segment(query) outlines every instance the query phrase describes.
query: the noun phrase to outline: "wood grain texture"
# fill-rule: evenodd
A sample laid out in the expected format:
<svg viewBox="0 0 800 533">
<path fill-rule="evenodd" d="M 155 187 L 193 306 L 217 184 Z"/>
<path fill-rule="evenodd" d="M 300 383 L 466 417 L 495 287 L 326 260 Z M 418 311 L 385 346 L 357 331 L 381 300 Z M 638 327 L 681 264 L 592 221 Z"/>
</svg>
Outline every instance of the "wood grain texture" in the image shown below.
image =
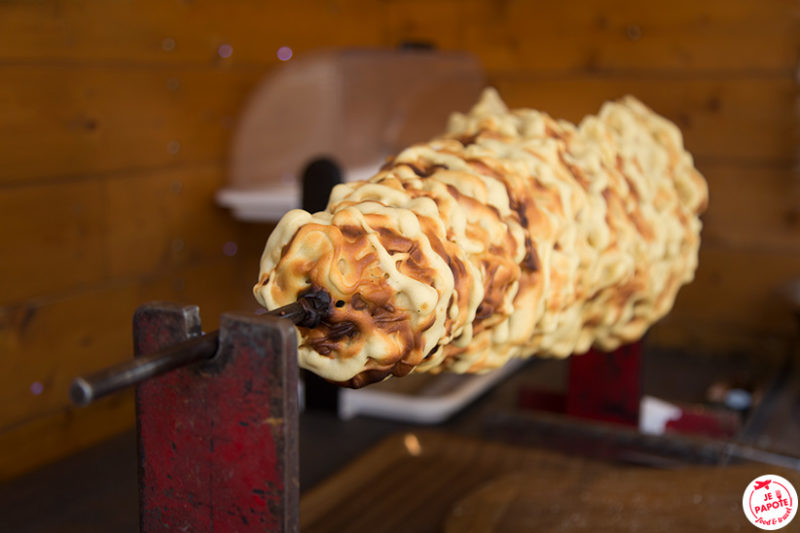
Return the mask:
<svg viewBox="0 0 800 533">
<path fill-rule="evenodd" d="M 129 174 L 105 180 L 108 212 L 106 230 L 110 276 L 114 278 L 128 278 L 148 275 L 171 267 L 224 258 L 226 250 L 229 254 L 238 251 L 237 239 L 239 227 L 228 211 L 215 205 L 214 194 L 226 184 L 225 170 L 221 164 L 209 165 L 185 166 L 153 172 Z"/>
<path fill-rule="evenodd" d="M 6 382 L 0 395 L 3 404 L 0 408 L 1 432 L 34 417 L 48 414 L 68 406 L 68 390 L 71 379 L 82 373 L 87 373 L 104 365 L 122 360 L 130 355 L 130 318 L 137 304 L 137 287 L 130 286 L 85 292 L 42 305 L 31 304 L 10 308 L 4 308 L 0 320 L 0 338 L 5 349 L 0 362 L 0 371 L 6 376 L 15 376 Z M 39 384 L 41 392 L 34 395 L 34 382 Z"/>
<path fill-rule="evenodd" d="M 603 101 L 632 93 L 677 123 L 711 186 L 711 204 L 705 217 L 704 246 L 696 281 L 680 294 L 675 311 L 654 329 L 650 340 L 672 345 L 718 348 L 734 344 L 758 350 L 767 334 L 785 339 L 791 325 L 772 299 L 775 287 L 800 274 L 798 178 L 790 172 L 797 155 L 796 83 L 794 75 L 800 49 L 797 5 L 791 0 L 637 2 L 633 0 L 585 0 L 580 3 L 470 0 L 324 0 L 215 2 L 211 0 L 73 0 L 8 1 L 0 3 L 0 299 L 0 441 L 0 479 L 89 444 L 133 423 L 129 406 L 67 410 L 66 387 L 73 375 L 113 363 L 130 353 L 130 316 L 135 305 L 154 298 L 198 304 L 209 328 L 223 310 L 255 308 L 250 289 L 270 227 L 237 223 L 212 203 L 212 192 L 224 182 L 233 128 L 251 89 L 277 66 L 276 48 L 290 45 L 297 59 L 310 51 L 333 46 L 393 47 L 410 40 L 475 54 L 510 105 L 537 108 L 574 121 L 597 111 Z M 234 242 L 238 253 L 228 258 L 221 247 Z M 30 392 L 34 381 L 44 386 L 40 396 Z M 230 55 L 219 53 L 223 44 L 230 45 Z M 432 487 L 448 484 L 433 477 Z"/>
<path fill-rule="evenodd" d="M 686 350 L 688 346 L 693 354 L 700 354 L 711 359 L 724 355 L 734 354 L 738 355 L 757 354 L 766 365 L 778 365 L 786 359 L 787 349 L 786 335 L 791 333 L 785 331 L 777 334 L 761 328 L 761 322 L 744 324 L 730 323 L 714 319 L 695 318 L 672 313 L 651 327 L 647 334 L 647 345 L 665 349 Z M 766 327 L 773 327 L 769 323 Z"/>
<path fill-rule="evenodd" d="M 497 76 L 490 78 L 510 107 L 531 107 L 547 111 L 551 116 L 577 122 L 586 115 L 597 113 L 603 102 L 620 98 L 627 94 L 637 97 L 654 110 L 675 122 L 682 131 L 687 149 L 698 159 L 746 160 L 759 162 L 782 161 L 787 167 L 796 155 L 797 119 L 791 111 L 797 92 L 797 83 L 791 78 L 736 77 L 725 79 L 687 79 L 676 77 L 579 77 L 528 79 L 521 77 Z"/>
<path fill-rule="evenodd" d="M 289 45 L 299 53 L 322 46 L 375 46 L 381 44 L 380 3 L 367 0 L 297 0 L 290 2 L 263 0 L 232 2 L 165 0 L 123 1 L 86 0 L 70 1 L 50 0 L 31 2 L 13 0 L 2 7 L 3 15 L 0 19 L 0 34 L 4 35 L 0 48 L 0 60 L 36 62 L 104 62 L 154 65 L 186 63 L 240 65 L 277 63 L 277 48 Z M 224 44 L 232 46 L 232 53 L 227 59 L 219 56 L 219 47 Z"/>
<path fill-rule="evenodd" d="M 96 180 L 79 181 L 17 188 L 0 188 L 0 241 L 2 248 L 0 263 L 0 306 L 104 278 L 106 272 L 104 226 L 106 215 L 102 183 Z"/>
<path fill-rule="evenodd" d="M 215 205 L 214 194 L 225 184 L 226 170 L 221 163 L 183 166 L 97 178 L 0 188 L 0 217 L 8 222 L 0 225 L 0 239 L 6 251 L 0 261 L 0 307 L 56 297 L 117 280 L 151 279 L 179 267 L 219 261 L 231 254 L 239 256 L 249 253 L 252 261 L 250 272 L 254 280 L 257 276 L 258 258 L 271 229 L 269 225 L 244 225 L 236 222 L 227 211 Z"/>
<path fill-rule="evenodd" d="M 256 310 L 250 290 L 257 274 L 257 253 L 245 252 L 231 258 L 174 269 L 156 278 L 82 291 L 46 303 L 0 308 L 0 372 L 7 376 L 0 399 L 3 404 L 0 413 L 0 479 L 7 479 L 111 436 L 132 426 L 134 422 L 132 396 L 127 393 L 104 400 L 85 408 L 77 409 L 70 407 L 67 398 L 68 387 L 74 377 L 132 357 L 131 316 L 139 304 L 157 299 L 199 304 L 205 330 L 216 329 L 220 314 L 228 310 Z M 260 242 L 263 230 L 262 226 L 260 231 L 252 231 L 251 242 Z M 34 394 L 33 383 L 41 384 L 41 393 Z"/>
<path fill-rule="evenodd" d="M 741 513 L 741 491 L 754 478 L 763 473 L 764 465 L 743 465 L 723 467 L 686 467 L 672 471 L 611 465 L 545 450 L 478 441 L 428 430 L 391 436 L 302 497 L 300 510 L 301 530 L 307 532 L 355 532 L 522 531 L 747 531 L 749 526 Z M 770 467 L 794 482 L 796 472 Z M 720 517 L 716 522 L 703 519 L 695 520 L 699 513 Z M 648 516 L 658 517 L 650 523 L 646 520 Z"/>
<path fill-rule="evenodd" d="M 17 0 L 5 3 L 0 21 L 0 61 L 31 61 L 118 62 L 160 64 L 269 64 L 277 62 L 275 51 L 281 46 L 291 46 L 296 53 L 325 46 L 395 46 L 405 41 L 426 41 L 445 49 L 471 49 L 489 69 L 505 71 L 564 71 L 677 70 L 697 72 L 712 70 L 792 72 L 799 55 L 795 44 L 799 16 L 791 0 L 725 2 L 716 0 L 699 3 L 689 0 L 644 3 L 633 0 L 584 0 L 580 4 L 525 1 L 488 2 L 483 0 L 383 0 L 304 0 L 282 3 L 271 1 L 233 2 L 159 0 L 106 2 L 102 0 L 25 2 Z M 228 59 L 219 58 L 218 47 L 229 43 L 234 51 Z"/>
<path fill-rule="evenodd" d="M 703 2 L 684 0 L 672 2 L 637 2 L 633 0 L 592 0 L 575 3 L 512 1 L 498 2 L 471 0 L 464 3 L 462 19 L 470 22 L 464 25 L 463 47 L 476 50 L 484 64 L 491 65 L 491 69 L 511 72 L 573 70 L 616 72 L 633 70 L 702 73 L 726 71 L 792 71 L 798 58 L 797 37 L 800 21 L 795 4 L 788 0 L 769 2 L 715 0 Z"/>
<path fill-rule="evenodd" d="M 689 468 L 673 470 L 611 468 L 586 472 L 574 469 L 552 477 L 544 476 L 537 470 L 522 471 L 496 477 L 455 504 L 447 517 L 444 529 L 445 533 L 520 533 L 532 531 L 584 532 L 593 531 L 631 531 L 652 533 L 695 532 L 699 533 L 748 531 L 752 528 L 741 515 L 741 492 L 753 478 L 762 475 L 758 466 L 739 466 L 723 468 Z M 795 479 L 794 472 L 782 472 Z"/>
<path fill-rule="evenodd" d="M 147 70 L 85 67 L 0 67 L 0 101 L 13 103 L 0 108 L 0 157 L 4 162 L 0 182 L 13 183 L 149 169 L 182 163 L 215 161 L 226 156 L 237 113 L 248 94 L 265 73 L 259 69 L 229 70 L 215 68 Z M 740 78 L 718 81 L 709 80 L 576 77 L 535 79 L 496 77 L 490 79 L 511 107 L 532 107 L 549 111 L 552 116 L 578 122 L 584 115 L 597 112 L 604 101 L 632 94 L 677 123 L 684 132 L 687 147 L 698 157 L 756 160 L 788 160 L 795 156 L 794 116 L 787 112 L 796 88 L 793 79 Z"/>
<path fill-rule="evenodd" d="M 735 249 L 753 249 L 800 253 L 800 174 L 782 165 L 760 165 L 750 166 L 733 163 L 721 163 L 702 162 L 697 166 L 709 182 L 710 200 L 707 212 L 702 216 L 703 224 L 702 239 L 708 245 L 723 245 Z"/>
<path fill-rule="evenodd" d="M 78 410 L 64 408 L 44 414 L 0 431 L 0 448 L 4 453 L 0 454 L 0 479 L 5 480 L 15 477 L 41 465 L 58 460 L 75 451 L 99 442 L 130 428 L 135 419 L 133 395 L 130 391 L 119 395 L 101 400 L 90 407 Z"/>
<path fill-rule="evenodd" d="M 0 433 L 69 406 L 68 389 L 73 378 L 132 357 L 131 317 L 137 306 L 148 301 L 159 300 L 195 304 L 200 306 L 204 329 L 215 329 L 222 312 L 233 310 L 257 310 L 257 305 L 252 297 L 252 285 L 256 279 L 257 261 L 252 255 L 247 255 L 248 269 L 243 264 L 244 258 L 227 258 L 173 269 L 151 279 L 135 280 L 82 291 L 38 304 L 33 302 L 19 306 L 0 308 L 0 347 L 4 356 L 0 359 L 0 372 L 9 378 L 0 392 Z M 42 386 L 38 395 L 32 392 L 34 382 Z"/>
<path fill-rule="evenodd" d="M 666 317 L 656 324 L 648 335 L 648 342 L 658 345 L 691 347 L 699 351 L 713 352 L 733 349 L 754 350 L 758 353 L 785 350 L 785 341 L 792 336 L 796 326 L 789 308 L 780 291 L 786 283 L 796 279 L 800 270 L 800 254 L 795 252 L 757 248 L 739 249 L 706 244 L 701 247 L 699 265 L 694 281 L 680 290 L 674 307 Z"/>
<path fill-rule="evenodd" d="M 240 108 L 249 91 L 264 73 L 261 69 L 229 70 L 213 68 L 190 69 L 145 69 L 110 67 L 48 67 L 26 66 L 0 66 L 0 158 L 3 162 L 0 183 L 19 183 L 41 178 L 79 177 L 88 174 L 147 169 L 189 161 L 215 161 L 227 154 L 229 140 Z"/>
<path fill-rule="evenodd" d="M 700 265 L 696 273 L 695 282 L 685 287 L 681 292 L 675 310 L 675 314 L 742 324 L 750 323 L 771 326 L 779 330 L 792 324 L 792 317 L 787 315 L 781 316 L 779 291 L 783 284 L 795 278 L 800 272 L 800 254 L 766 250 L 743 250 L 709 246 L 701 247 Z"/>
</svg>

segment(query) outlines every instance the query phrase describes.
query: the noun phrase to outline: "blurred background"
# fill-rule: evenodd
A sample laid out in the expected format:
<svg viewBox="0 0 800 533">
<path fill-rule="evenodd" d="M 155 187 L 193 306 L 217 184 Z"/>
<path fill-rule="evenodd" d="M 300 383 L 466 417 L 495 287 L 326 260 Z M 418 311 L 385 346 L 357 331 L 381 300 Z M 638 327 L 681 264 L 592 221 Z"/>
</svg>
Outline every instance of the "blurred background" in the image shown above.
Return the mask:
<svg viewBox="0 0 800 533">
<path fill-rule="evenodd" d="M 0 5 L 0 480 L 8 480 L 133 427 L 133 395 L 125 393 L 80 410 L 69 407 L 67 392 L 72 377 L 131 357 L 131 313 L 143 301 L 168 300 L 199 305 L 206 329 L 214 329 L 221 311 L 255 309 L 251 288 L 257 276 L 259 257 L 272 226 L 267 223 L 239 222 L 215 202 L 215 193 L 228 185 L 232 136 L 253 89 L 278 67 L 330 47 L 396 49 L 403 44 L 470 53 L 511 107 L 532 107 L 572 121 L 597 111 L 604 101 L 631 93 L 678 125 L 711 190 L 696 281 L 681 291 L 674 311 L 649 334 L 650 345 L 689 350 L 704 357 L 743 352 L 770 360 L 783 354 L 794 333 L 792 317 L 779 291 L 800 274 L 800 177 L 797 173 L 799 10 L 797 1 L 591 0 L 568 2 L 453 0 L 302 0 L 298 1 L 122 0 L 7 0 Z"/>
</svg>

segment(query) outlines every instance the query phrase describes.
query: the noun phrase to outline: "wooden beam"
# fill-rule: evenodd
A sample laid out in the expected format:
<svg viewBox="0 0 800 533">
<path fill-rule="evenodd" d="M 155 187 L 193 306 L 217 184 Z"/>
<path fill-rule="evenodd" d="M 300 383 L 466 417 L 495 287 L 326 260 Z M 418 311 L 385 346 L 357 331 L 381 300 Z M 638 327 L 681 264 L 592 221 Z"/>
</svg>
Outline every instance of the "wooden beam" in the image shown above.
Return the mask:
<svg viewBox="0 0 800 533">
<path fill-rule="evenodd" d="M 796 66 L 800 41 L 800 20 L 796 3 L 786 0 L 767 2 L 714 0 L 699 2 L 688 0 L 645 2 L 633 0 L 591 0 L 578 2 L 533 2 L 522 0 L 499 2 L 468 0 L 463 7 L 464 33 L 463 48 L 475 51 L 487 69 L 512 72 L 551 71 L 628 72 L 632 71 L 697 73 L 718 72 L 784 73 L 790 75 Z M 421 11 L 417 11 L 416 17 L 425 17 Z"/>
<path fill-rule="evenodd" d="M 232 310 L 254 311 L 259 307 L 252 296 L 252 287 L 257 278 L 259 248 L 240 257 L 225 257 L 216 261 L 176 268 L 155 277 L 88 288 L 38 303 L 33 302 L 0 309 L 0 384 L 0 432 L 68 406 L 68 391 L 72 378 L 132 357 L 131 318 L 137 306 L 148 301 L 160 300 L 199 305 L 205 328 L 214 329 L 221 313 Z"/>
<path fill-rule="evenodd" d="M 796 119 L 791 110 L 797 91 L 796 81 L 790 77 L 776 79 L 747 77 L 720 80 L 647 77 L 579 77 L 528 79 L 521 77 L 496 76 L 490 80 L 498 89 L 510 107 L 531 107 L 545 111 L 554 117 L 577 121 L 587 114 L 597 113 L 603 103 L 629 94 L 638 98 L 653 109 L 676 123 L 682 131 L 687 149 L 698 159 L 721 159 L 729 162 L 758 161 L 782 161 L 788 164 L 796 157 Z"/>
<path fill-rule="evenodd" d="M 160 64 L 275 64 L 277 48 L 288 45 L 298 54 L 325 46 L 394 46 L 409 40 L 428 41 L 440 48 L 474 51 L 489 70 L 518 71 L 583 71 L 676 70 L 701 72 L 706 70 L 791 72 L 795 68 L 799 35 L 796 5 L 790 0 L 775 0 L 768 2 L 711 0 L 704 2 L 681 0 L 643 3 L 635 0 L 584 0 L 580 4 L 518 0 L 491 2 L 483 0 L 394 0 L 383 2 L 360 0 L 222 3 L 205 0 L 190 2 L 148 0 L 143 2 L 90 0 L 65 2 L 49 0 L 37 2 L 5 2 L 0 8 L 0 62 L 114 62 Z M 218 48 L 225 43 L 231 46 L 231 56 L 222 59 Z"/>
<path fill-rule="evenodd" d="M 96 179 L 25 187 L 0 188 L 0 240 L 3 244 L 3 256 L 0 262 L 0 306 L 22 300 L 105 278 L 108 269 L 105 226 L 106 212 L 102 183 Z"/>
<path fill-rule="evenodd" d="M 0 456 L 0 480 L 7 480 L 50 462 L 63 458 L 79 450 L 101 441 L 132 427 L 135 421 L 133 395 L 131 390 L 120 395 L 103 399 L 89 407 L 81 409 L 64 408 L 27 421 L 13 427 L 0 430 L 0 448 L 3 452 Z"/>
<path fill-rule="evenodd" d="M 4 161 L 0 174 L 0 183 L 23 183 L 38 179 L 72 178 L 124 171 L 142 170 L 183 163 L 219 161 L 227 154 L 231 135 L 241 108 L 250 91 L 265 73 L 262 69 L 184 68 L 164 68 L 7 66 L 0 68 L 0 101 L 9 103 L 0 107 L 0 160 Z"/>
<path fill-rule="evenodd" d="M 217 69 L 146 69 L 78 67 L 0 67 L 0 100 L 6 99 L 14 104 L 0 108 L 0 121 L 6 125 L 0 132 L 1 183 L 20 183 L 149 169 L 175 164 L 217 161 L 226 156 L 236 119 L 246 98 L 263 74 L 259 71 Z M 552 116 L 577 121 L 588 113 L 596 113 L 604 101 L 632 94 L 677 123 L 684 132 L 687 146 L 697 157 L 743 160 L 789 160 L 795 156 L 794 117 L 787 110 L 797 90 L 793 79 L 737 78 L 723 81 L 647 78 L 613 78 L 579 77 L 535 79 L 496 77 L 492 80 L 511 107 L 531 107 L 548 111 Z"/>
<path fill-rule="evenodd" d="M 281 46 L 289 46 L 298 54 L 323 46 L 375 46 L 381 44 L 380 3 L 367 0 L 333 1 L 313 0 L 233 2 L 160 0 L 126 1 L 82 0 L 70 1 L 47 0 L 38 2 L 4 2 L 0 7 L 0 62 L 137 64 L 186 65 L 267 65 L 279 63 L 276 53 Z M 231 46 L 226 52 L 220 52 L 223 45 Z"/>
<path fill-rule="evenodd" d="M 709 184 L 710 198 L 708 209 L 702 218 L 704 226 L 702 236 L 703 242 L 713 246 L 723 245 L 731 249 L 782 252 L 800 255 L 800 174 L 782 165 L 755 165 L 751 166 L 726 163 L 701 163 L 698 168 L 705 176 Z"/>
<path fill-rule="evenodd" d="M 679 322 L 697 321 L 705 324 L 714 323 L 729 329 L 731 335 L 739 335 L 738 329 L 755 334 L 770 334 L 786 336 L 794 330 L 795 322 L 780 294 L 781 287 L 800 276 L 800 254 L 766 249 L 736 249 L 706 244 L 700 249 L 699 264 L 694 281 L 681 289 L 674 308 L 668 316 Z"/>
</svg>

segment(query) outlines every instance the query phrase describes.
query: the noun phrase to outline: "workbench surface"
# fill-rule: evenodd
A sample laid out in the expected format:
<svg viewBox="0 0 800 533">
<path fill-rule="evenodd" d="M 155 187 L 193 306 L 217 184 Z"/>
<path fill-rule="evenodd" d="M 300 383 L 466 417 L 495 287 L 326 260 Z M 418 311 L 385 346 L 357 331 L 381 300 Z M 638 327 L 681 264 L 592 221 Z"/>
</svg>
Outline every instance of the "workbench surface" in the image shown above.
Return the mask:
<svg viewBox="0 0 800 533">
<path fill-rule="evenodd" d="M 18 533 L 45 533 L 138 532 L 138 505 L 136 441 L 135 433 L 130 431 L 85 451 L 0 486 L 0 521 L 3 530 Z M 301 415 L 300 440 L 301 491 L 304 499 L 325 486 L 324 480 L 352 469 L 352 461 L 363 459 L 365 451 L 383 442 L 389 435 L 426 434 L 424 429 L 401 423 L 360 417 L 343 422 L 331 413 L 306 412 Z M 521 385 L 550 388 L 556 392 L 564 386 L 567 365 L 562 361 L 546 361 L 527 366 L 450 421 L 435 428 L 457 438 L 485 438 L 485 422 L 499 412 L 514 408 Z M 644 392 L 681 401 L 700 401 L 709 376 L 732 375 L 742 372 L 741 359 L 720 360 L 652 353 L 647 356 L 643 386 Z M 774 406 L 775 417 L 762 422 L 758 444 L 784 450 L 800 440 L 800 423 L 792 413 L 800 395 L 800 384 L 796 375 L 790 381 L 791 396 Z M 498 483 L 509 490 L 514 490 L 518 480 L 507 478 L 489 479 L 484 468 L 480 484 Z M 448 513 L 452 511 L 459 498 L 481 499 L 477 484 L 471 488 L 478 492 L 462 491 L 452 496 Z M 307 525 L 308 517 L 300 520 Z M 401 503 L 404 496 L 396 495 Z"/>
</svg>

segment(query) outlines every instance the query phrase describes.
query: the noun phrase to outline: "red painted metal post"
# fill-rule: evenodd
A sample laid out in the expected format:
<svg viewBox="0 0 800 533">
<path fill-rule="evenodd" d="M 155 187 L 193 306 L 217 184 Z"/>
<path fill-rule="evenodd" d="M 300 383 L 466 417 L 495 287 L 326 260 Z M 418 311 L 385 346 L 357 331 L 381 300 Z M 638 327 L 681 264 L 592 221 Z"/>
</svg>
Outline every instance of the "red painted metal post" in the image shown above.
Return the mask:
<svg viewBox="0 0 800 533">
<path fill-rule="evenodd" d="M 136 395 L 139 442 L 141 531 L 148 533 L 167 531 L 213 532 L 297 532 L 299 487 L 297 447 L 298 428 L 296 334 L 291 323 L 283 319 L 227 314 L 221 318 L 219 348 L 216 358 L 201 366 L 182 368 L 138 385 Z M 197 307 L 158 303 L 138 308 L 134 320 L 135 353 L 139 355 L 156 351 L 200 333 L 200 321 Z"/>
<path fill-rule="evenodd" d="M 612 352 L 603 352 L 593 349 L 583 355 L 574 356 L 570 358 L 568 389 L 566 400 L 566 414 L 577 417 L 619 423 L 632 426 L 638 425 L 642 370 L 642 342 L 638 341 L 621 347 Z"/>
</svg>

